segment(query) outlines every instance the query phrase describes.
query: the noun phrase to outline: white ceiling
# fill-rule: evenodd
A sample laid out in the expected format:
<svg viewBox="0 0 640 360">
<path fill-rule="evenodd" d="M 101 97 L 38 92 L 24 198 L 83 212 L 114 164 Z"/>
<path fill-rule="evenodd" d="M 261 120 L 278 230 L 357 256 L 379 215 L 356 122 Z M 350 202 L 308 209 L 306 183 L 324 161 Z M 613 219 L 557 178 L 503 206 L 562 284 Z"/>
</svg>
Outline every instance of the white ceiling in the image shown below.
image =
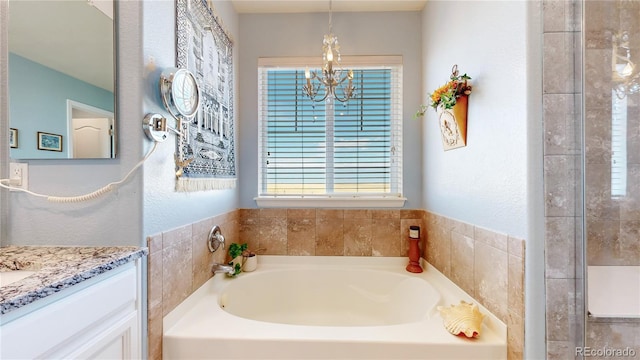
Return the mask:
<svg viewBox="0 0 640 360">
<path fill-rule="evenodd" d="M 239 13 L 291 13 L 314 12 L 325 12 L 329 10 L 329 0 L 231 0 L 235 9 Z M 332 10 L 335 12 L 368 12 L 391 11 L 418 11 L 422 10 L 427 0 L 332 0 Z"/>
</svg>

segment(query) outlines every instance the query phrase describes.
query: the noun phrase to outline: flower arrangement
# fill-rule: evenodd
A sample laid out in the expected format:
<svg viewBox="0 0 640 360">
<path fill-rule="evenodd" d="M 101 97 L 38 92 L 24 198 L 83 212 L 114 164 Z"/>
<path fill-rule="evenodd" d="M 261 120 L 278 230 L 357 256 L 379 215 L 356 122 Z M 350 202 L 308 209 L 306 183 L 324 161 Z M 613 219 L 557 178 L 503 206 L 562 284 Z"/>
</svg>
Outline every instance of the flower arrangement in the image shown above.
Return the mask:
<svg viewBox="0 0 640 360">
<path fill-rule="evenodd" d="M 454 65 L 452 69 L 452 73 L 448 82 L 434 91 L 430 96 L 430 102 L 429 106 L 437 109 L 440 105 L 446 109 L 451 109 L 456 104 L 457 98 L 464 95 L 468 95 L 471 93 L 472 87 L 468 82 L 471 78 L 466 73 L 460 76 L 456 65 Z M 426 105 L 421 105 L 420 110 L 415 115 L 415 117 L 423 117 L 429 107 Z"/>
</svg>

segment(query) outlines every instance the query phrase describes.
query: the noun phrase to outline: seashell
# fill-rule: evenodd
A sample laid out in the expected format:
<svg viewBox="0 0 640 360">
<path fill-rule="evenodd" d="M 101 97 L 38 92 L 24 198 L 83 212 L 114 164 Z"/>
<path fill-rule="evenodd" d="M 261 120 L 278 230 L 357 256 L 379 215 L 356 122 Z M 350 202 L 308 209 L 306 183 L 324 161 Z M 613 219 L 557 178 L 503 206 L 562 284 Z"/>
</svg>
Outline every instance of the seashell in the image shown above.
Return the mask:
<svg viewBox="0 0 640 360">
<path fill-rule="evenodd" d="M 485 315 L 480 312 L 478 306 L 475 304 L 467 303 L 464 301 L 460 301 L 460 304 L 447 307 L 439 306 L 437 308 L 443 319 L 444 328 L 452 334 L 458 336 L 463 334 L 468 338 L 474 338 L 480 335 L 481 325 Z"/>
</svg>

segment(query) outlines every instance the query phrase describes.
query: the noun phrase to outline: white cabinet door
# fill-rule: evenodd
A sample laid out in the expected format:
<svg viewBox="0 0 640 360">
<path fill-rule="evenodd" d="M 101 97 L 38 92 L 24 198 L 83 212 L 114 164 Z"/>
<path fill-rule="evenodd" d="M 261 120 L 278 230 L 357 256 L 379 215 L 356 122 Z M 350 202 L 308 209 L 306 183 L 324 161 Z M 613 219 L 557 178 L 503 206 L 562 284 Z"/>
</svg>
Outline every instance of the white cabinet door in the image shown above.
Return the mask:
<svg viewBox="0 0 640 360">
<path fill-rule="evenodd" d="M 132 359 L 141 357 L 140 342 L 140 259 L 134 263 L 127 264 L 94 278 L 95 283 L 87 287 L 78 290 L 73 287 L 63 290 L 59 294 L 68 293 L 69 295 L 8 322 L 2 322 L 0 317 L 0 359 L 56 359 L 60 358 L 71 359 Z"/>
</svg>

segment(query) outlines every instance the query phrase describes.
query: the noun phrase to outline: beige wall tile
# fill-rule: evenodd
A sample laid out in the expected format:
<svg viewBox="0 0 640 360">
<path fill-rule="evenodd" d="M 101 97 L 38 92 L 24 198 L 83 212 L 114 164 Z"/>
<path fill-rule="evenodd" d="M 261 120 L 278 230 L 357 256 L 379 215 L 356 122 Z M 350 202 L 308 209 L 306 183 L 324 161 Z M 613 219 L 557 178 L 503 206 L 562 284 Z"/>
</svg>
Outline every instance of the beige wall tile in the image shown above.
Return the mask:
<svg viewBox="0 0 640 360">
<path fill-rule="evenodd" d="M 507 322 L 508 331 L 507 336 L 507 360 L 519 360 L 523 359 L 524 339 L 524 324 L 523 317 L 509 310 Z"/>
<path fill-rule="evenodd" d="M 453 219 L 447 218 L 446 223 L 447 221 L 447 228 L 459 234 L 467 237 L 474 238 L 474 234 L 475 228 L 473 225 L 460 221 Z"/>
<path fill-rule="evenodd" d="M 347 213 L 345 210 L 344 229 L 344 256 L 372 256 L 372 219 L 353 218 L 347 217 Z"/>
<path fill-rule="evenodd" d="M 543 93 L 574 93 L 574 61 L 573 63 L 574 42 L 573 33 L 559 33 L 545 33 L 543 36 L 544 41 L 543 54 L 543 61 L 545 68 L 543 72 Z"/>
<path fill-rule="evenodd" d="M 272 209 L 260 209 L 259 211 L 259 215 L 261 218 L 268 217 L 275 217 L 286 218 L 287 216 L 287 209 L 278 208 L 274 208 Z"/>
<path fill-rule="evenodd" d="M 148 360 L 162 360 L 162 350 L 163 328 L 163 313 L 161 305 L 160 307 L 148 308 L 148 331 L 147 335 L 148 343 Z"/>
<path fill-rule="evenodd" d="M 547 341 L 547 355 L 546 360 L 560 360 L 575 359 L 575 345 L 573 345 L 568 341 Z"/>
<path fill-rule="evenodd" d="M 400 233 L 400 225 L 399 212 L 397 212 L 398 216 L 397 218 L 372 218 L 372 232 L 371 236 L 372 256 L 401 256 Z"/>
<path fill-rule="evenodd" d="M 508 265 L 508 310 L 521 317 L 524 317 L 525 308 L 524 305 L 524 259 L 516 256 L 510 255 L 508 257 L 509 264 Z"/>
<path fill-rule="evenodd" d="M 445 227 L 436 225 L 428 228 L 427 239 L 427 261 L 430 263 L 446 276 L 449 277 L 451 270 L 451 262 L 450 258 L 451 250 L 451 239 L 450 232 Z"/>
<path fill-rule="evenodd" d="M 636 355 L 633 357 L 626 356 L 612 357 L 599 357 L 596 359 L 624 359 L 635 358 L 640 355 L 640 323 L 632 320 L 630 321 L 617 321 L 613 322 L 597 321 L 589 321 L 587 328 L 587 345 L 595 349 L 602 349 L 606 348 L 623 350 L 629 348 L 634 350 Z"/>
<path fill-rule="evenodd" d="M 543 16 L 544 32 L 572 31 L 572 27 L 568 23 L 572 15 L 572 11 L 573 7 L 571 2 L 566 0 L 543 0 Z"/>
<path fill-rule="evenodd" d="M 481 242 L 485 244 L 500 250 L 507 252 L 508 248 L 508 235 L 492 231 L 481 227 L 475 226 L 474 229 L 474 238 L 477 242 Z"/>
<path fill-rule="evenodd" d="M 182 226 L 162 233 L 163 249 L 173 246 L 183 241 L 191 240 L 192 234 L 192 225 L 190 224 L 188 225 Z"/>
<path fill-rule="evenodd" d="M 576 219 L 573 217 L 546 217 L 545 249 L 553 249 L 545 252 L 545 265 L 546 269 L 545 274 L 546 278 L 571 278 L 575 276 L 575 223 Z"/>
<path fill-rule="evenodd" d="M 627 186 L 629 191 L 625 197 L 620 202 L 620 219 L 631 221 L 640 219 L 640 189 L 640 163 L 640 119 L 637 125 L 635 125 L 636 131 L 637 144 L 633 152 L 638 159 L 636 163 L 628 164 L 627 173 Z M 631 145 L 628 144 L 628 152 L 631 152 Z"/>
<path fill-rule="evenodd" d="M 295 212 L 295 214 L 309 214 L 313 217 L 289 217 L 287 227 L 287 255 L 302 255 L 304 256 L 315 255 L 316 231 L 315 232 L 316 223 L 315 212 Z M 290 209 L 289 214 L 293 213 Z"/>
<path fill-rule="evenodd" d="M 344 210 L 344 215 L 345 219 L 371 219 L 372 217 L 372 210 L 364 209 L 347 209 L 349 210 Z"/>
<path fill-rule="evenodd" d="M 403 219 L 421 219 L 426 211 L 419 209 L 401 209 L 400 212 L 400 218 Z"/>
<path fill-rule="evenodd" d="M 340 209 L 317 209 L 316 212 L 316 217 L 319 219 L 344 219 L 344 210 Z"/>
<path fill-rule="evenodd" d="M 251 218 L 259 218 L 261 215 L 262 210 L 260 209 L 248 209 L 244 208 L 246 209 L 238 209 L 238 213 L 240 218 L 242 219 Z"/>
<path fill-rule="evenodd" d="M 147 237 L 147 245 L 149 249 L 149 253 L 151 254 L 160 251 L 162 251 L 162 233 L 158 234 Z"/>
<path fill-rule="evenodd" d="M 474 267 L 474 239 L 452 231 L 451 236 L 451 280 L 473 297 L 475 294 Z"/>
<path fill-rule="evenodd" d="M 339 217 L 335 218 L 321 217 L 320 211 L 318 211 L 318 217 L 316 220 L 316 238 L 315 255 L 336 256 L 340 256 L 344 255 L 344 220 Z M 332 213 L 328 215 L 337 215 L 337 213 Z M 328 214 L 322 214 L 322 216 L 326 216 Z"/>
<path fill-rule="evenodd" d="M 287 217 L 290 218 L 315 218 L 316 216 L 316 209 L 287 209 Z"/>
<path fill-rule="evenodd" d="M 475 245 L 474 259 L 475 279 L 475 285 L 474 283 L 476 297 L 480 302 L 499 318 L 506 323 L 508 311 L 508 254 L 504 251 L 492 247 L 476 240 Z"/>
<path fill-rule="evenodd" d="M 579 150 L 576 143 L 576 130 L 575 119 L 577 115 L 575 107 L 575 98 L 573 94 L 544 94 L 543 99 L 544 125 L 544 155 L 564 155 L 573 153 L 578 154 Z"/>
<path fill-rule="evenodd" d="M 157 251 L 159 252 L 150 253 L 148 257 L 147 278 L 147 305 L 149 309 L 156 308 L 162 309 L 163 295 L 163 255 L 162 251 Z"/>
<path fill-rule="evenodd" d="M 508 238 L 508 254 L 513 255 L 524 259 L 525 255 L 525 241 L 522 239 L 517 238 L 510 236 Z"/>
<path fill-rule="evenodd" d="M 546 326 L 547 341 L 571 341 L 570 325 L 569 323 L 573 313 L 575 298 L 575 290 L 574 279 L 546 279 L 546 309 L 547 313 Z"/>
<path fill-rule="evenodd" d="M 273 255 L 287 255 L 287 219 L 279 217 L 266 217 L 260 219 L 259 234 L 259 248 L 265 248 L 264 254 Z"/>
<path fill-rule="evenodd" d="M 371 215 L 373 219 L 400 219 L 400 210 L 371 210 Z"/>
<path fill-rule="evenodd" d="M 163 253 L 163 316 L 167 314 L 172 310 L 192 292 L 193 277 L 192 254 L 192 241 L 190 236 L 179 241 L 169 241 L 173 246 L 164 246 Z M 169 234 L 170 239 L 177 239 L 179 236 L 175 234 Z M 165 236 L 166 232 L 163 236 L 163 243 L 167 243 Z"/>
<path fill-rule="evenodd" d="M 201 233 L 193 235 L 192 242 L 192 273 L 193 279 L 192 288 L 192 292 L 194 291 L 204 284 L 212 275 L 211 271 L 213 260 L 213 253 L 210 252 L 208 246 L 208 232 L 205 234 Z M 222 252 L 223 254 L 226 250 L 226 246 L 225 249 L 219 248 L 217 252 Z M 194 223 L 194 229 L 197 227 Z M 228 245 L 232 242 L 228 242 L 227 247 Z M 229 241 L 227 238 L 225 242 Z"/>
</svg>

